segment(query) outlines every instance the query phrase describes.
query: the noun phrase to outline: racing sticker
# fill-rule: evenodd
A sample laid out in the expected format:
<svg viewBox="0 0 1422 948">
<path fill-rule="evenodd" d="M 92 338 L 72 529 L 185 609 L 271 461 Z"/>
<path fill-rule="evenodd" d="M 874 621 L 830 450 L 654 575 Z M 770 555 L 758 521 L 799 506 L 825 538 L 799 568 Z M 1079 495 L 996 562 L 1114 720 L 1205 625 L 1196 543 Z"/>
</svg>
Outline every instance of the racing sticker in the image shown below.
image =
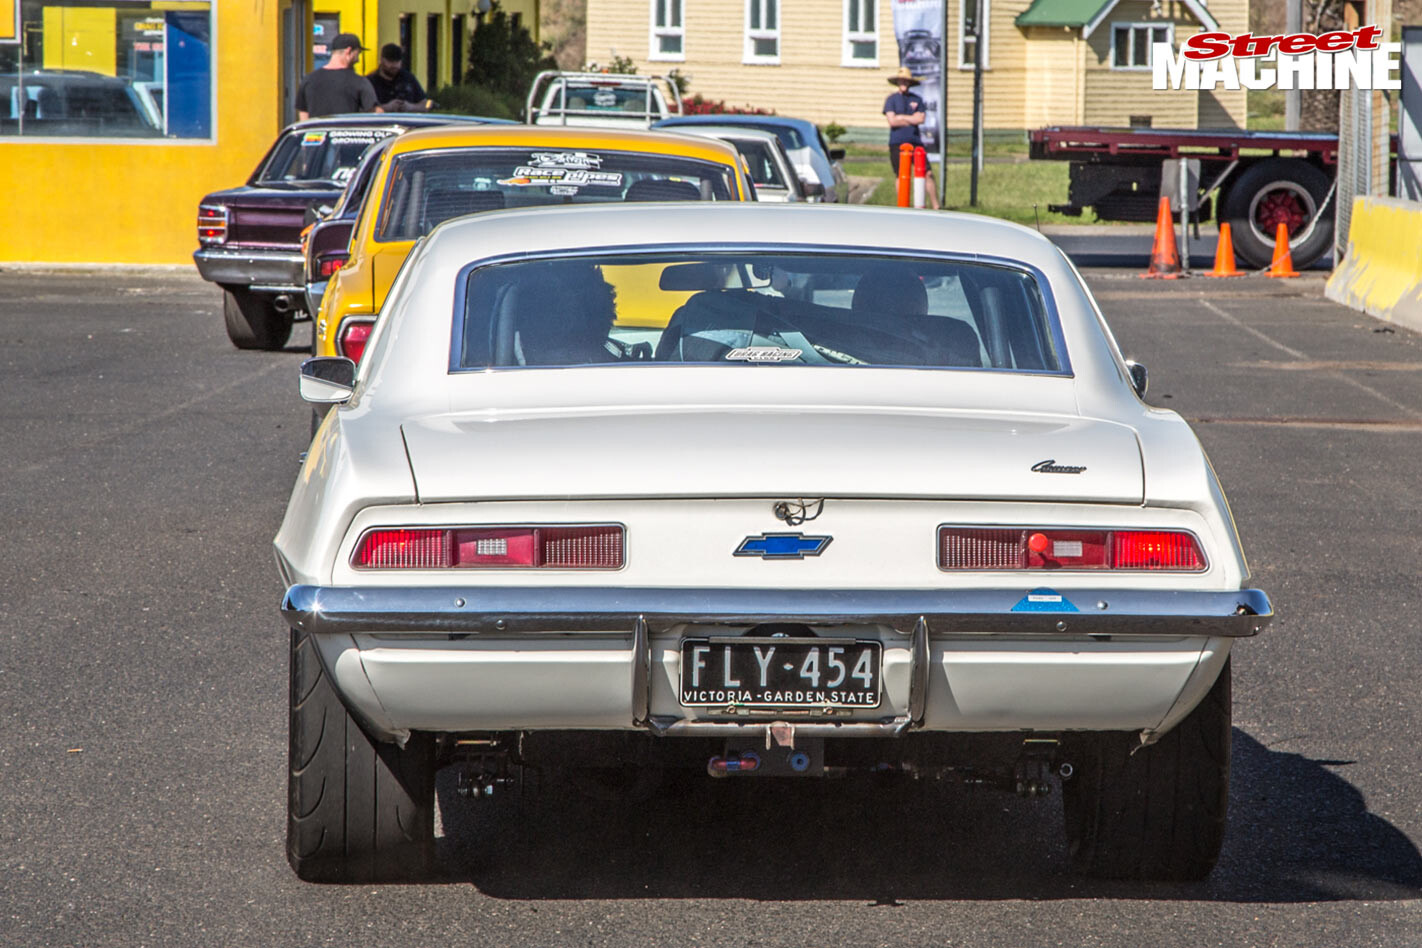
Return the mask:
<svg viewBox="0 0 1422 948">
<path fill-rule="evenodd" d="M 337 129 L 329 131 L 329 138 L 332 143 L 359 142 L 375 142 L 388 137 L 395 132 L 389 129 Z"/>
<path fill-rule="evenodd" d="M 579 187 L 588 186 L 613 187 L 622 187 L 623 175 L 618 172 L 605 172 L 580 169 L 542 168 L 531 166 L 521 166 L 514 169 L 513 177 L 498 180 L 499 185 L 510 187 L 539 187 L 555 185 Z"/>
<path fill-rule="evenodd" d="M 799 349 L 774 346 L 749 346 L 732 349 L 726 354 L 725 359 L 731 361 L 739 361 L 755 363 L 777 363 L 797 360 L 804 354 Z"/>
<path fill-rule="evenodd" d="M 1040 588 L 1029 591 L 1010 611 L 1018 612 L 1075 613 L 1079 611 L 1075 605 L 1058 592 L 1049 588 Z"/>
<path fill-rule="evenodd" d="M 302 146 L 313 146 L 323 144 L 328 134 L 324 131 L 309 131 L 304 133 L 302 141 Z"/>
<path fill-rule="evenodd" d="M 599 155 L 578 151 L 573 152 L 533 152 L 528 159 L 527 164 L 539 168 L 590 169 L 600 168 L 602 160 Z"/>
<path fill-rule="evenodd" d="M 614 90 L 606 89 L 600 89 L 594 93 L 593 100 L 593 106 L 600 108 L 611 108 L 617 105 L 617 96 Z"/>
<path fill-rule="evenodd" d="M 573 196 L 578 194 L 581 189 L 575 186 L 561 185 L 553 185 L 549 187 L 550 194 L 558 196 Z"/>
</svg>

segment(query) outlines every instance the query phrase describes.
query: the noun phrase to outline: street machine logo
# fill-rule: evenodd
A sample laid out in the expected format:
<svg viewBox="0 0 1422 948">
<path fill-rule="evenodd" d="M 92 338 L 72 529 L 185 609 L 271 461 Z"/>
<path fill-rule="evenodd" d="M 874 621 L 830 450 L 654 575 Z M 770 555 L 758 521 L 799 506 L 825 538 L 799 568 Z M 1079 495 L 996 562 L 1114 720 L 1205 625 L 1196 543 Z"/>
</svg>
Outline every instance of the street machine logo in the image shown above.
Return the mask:
<svg viewBox="0 0 1422 948">
<path fill-rule="evenodd" d="M 1400 43 L 1381 43 L 1382 28 L 1371 24 L 1352 31 L 1255 36 L 1251 33 L 1200 32 L 1188 38 L 1177 56 L 1170 43 L 1155 43 L 1152 50 L 1152 88 L 1158 90 L 1270 89 L 1335 89 L 1400 90 Z"/>
</svg>

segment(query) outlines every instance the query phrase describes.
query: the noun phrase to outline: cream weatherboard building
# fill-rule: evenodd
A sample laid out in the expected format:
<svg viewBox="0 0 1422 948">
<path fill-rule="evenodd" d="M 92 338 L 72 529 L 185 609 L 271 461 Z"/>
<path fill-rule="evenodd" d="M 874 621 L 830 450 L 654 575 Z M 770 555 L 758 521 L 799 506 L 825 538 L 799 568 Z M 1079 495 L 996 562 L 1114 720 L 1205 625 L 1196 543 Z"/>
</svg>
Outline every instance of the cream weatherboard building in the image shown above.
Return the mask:
<svg viewBox="0 0 1422 948">
<path fill-rule="evenodd" d="M 887 76 L 900 65 L 891 0 L 632 0 L 587 0 L 587 56 L 593 63 L 626 56 L 644 73 L 680 72 L 690 77 L 690 92 L 737 107 L 752 106 L 825 123 L 832 121 L 848 127 L 884 128 L 881 106 L 888 91 Z M 1076 0 L 984 0 L 986 28 L 983 43 L 985 125 L 990 128 L 1021 129 L 1051 124 L 1123 124 L 1150 122 L 1156 127 L 1244 127 L 1246 112 L 1244 91 L 1158 92 L 1151 89 L 1150 48 L 1157 41 L 1179 44 L 1199 30 L 1247 31 L 1249 0 Z M 971 125 L 975 0 L 945 0 L 948 127 L 965 128 Z"/>
</svg>

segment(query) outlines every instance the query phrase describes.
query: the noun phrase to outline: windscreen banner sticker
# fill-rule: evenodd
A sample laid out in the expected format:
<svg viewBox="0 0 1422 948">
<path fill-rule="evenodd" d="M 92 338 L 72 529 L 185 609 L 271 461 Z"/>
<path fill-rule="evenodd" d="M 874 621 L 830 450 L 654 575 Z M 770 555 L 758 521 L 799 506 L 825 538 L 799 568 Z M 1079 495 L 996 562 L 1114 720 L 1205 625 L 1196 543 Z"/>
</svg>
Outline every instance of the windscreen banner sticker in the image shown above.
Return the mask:
<svg viewBox="0 0 1422 948">
<path fill-rule="evenodd" d="M 514 176 L 498 180 L 499 185 L 511 187 L 538 187 L 556 185 L 581 187 L 585 186 L 622 187 L 623 175 L 618 172 L 605 172 L 580 169 L 542 168 L 530 166 L 521 166 L 514 169 Z"/>
<path fill-rule="evenodd" d="M 801 358 L 803 354 L 799 349 L 774 346 L 751 346 L 731 349 L 724 358 L 729 361 L 738 361 L 756 363 L 777 363 L 797 360 Z"/>
<path fill-rule="evenodd" d="M 583 152 L 536 152 L 529 155 L 528 165 L 539 168 L 592 169 L 600 168 L 602 160 L 600 156 Z"/>
<path fill-rule="evenodd" d="M 382 140 L 394 134 L 394 130 L 386 129 L 334 129 L 329 132 L 330 141 L 334 144 L 338 143 L 361 142 L 371 143 Z"/>
<path fill-rule="evenodd" d="M 1029 591 L 1010 611 L 1020 612 L 1075 613 L 1079 611 L 1075 605 L 1058 592 L 1049 588 L 1040 588 Z"/>
<path fill-rule="evenodd" d="M 302 143 L 303 146 L 313 146 L 323 144 L 328 134 L 324 131 L 309 131 L 303 134 Z"/>
</svg>

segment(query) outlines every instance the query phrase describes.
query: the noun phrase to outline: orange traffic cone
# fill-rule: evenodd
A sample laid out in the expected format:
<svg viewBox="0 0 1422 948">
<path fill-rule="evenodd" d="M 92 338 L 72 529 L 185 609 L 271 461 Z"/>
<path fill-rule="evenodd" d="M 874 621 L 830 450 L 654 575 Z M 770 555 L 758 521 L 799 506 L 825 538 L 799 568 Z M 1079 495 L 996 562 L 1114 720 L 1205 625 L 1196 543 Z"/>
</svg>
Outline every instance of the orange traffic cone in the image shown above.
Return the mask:
<svg viewBox="0 0 1422 948">
<path fill-rule="evenodd" d="M 1213 269 L 1203 274 L 1208 277 L 1234 277 L 1243 275 L 1237 269 L 1232 244 L 1231 224 L 1222 221 L 1219 225 L 1219 235 Z"/>
<path fill-rule="evenodd" d="M 1300 275 L 1293 267 L 1289 242 L 1288 225 L 1282 221 L 1277 224 L 1275 247 L 1272 262 L 1265 276 L 1272 278 L 1279 278 L 1296 277 Z"/>
<path fill-rule="evenodd" d="M 1147 271 L 1139 276 L 1143 278 L 1174 279 L 1181 277 L 1181 266 L 1171 216 L 1170 201 L 1168 197 L 1162 197 L 1160 201 L 1157 221 L 1150 263 Z"/>
</svg>

